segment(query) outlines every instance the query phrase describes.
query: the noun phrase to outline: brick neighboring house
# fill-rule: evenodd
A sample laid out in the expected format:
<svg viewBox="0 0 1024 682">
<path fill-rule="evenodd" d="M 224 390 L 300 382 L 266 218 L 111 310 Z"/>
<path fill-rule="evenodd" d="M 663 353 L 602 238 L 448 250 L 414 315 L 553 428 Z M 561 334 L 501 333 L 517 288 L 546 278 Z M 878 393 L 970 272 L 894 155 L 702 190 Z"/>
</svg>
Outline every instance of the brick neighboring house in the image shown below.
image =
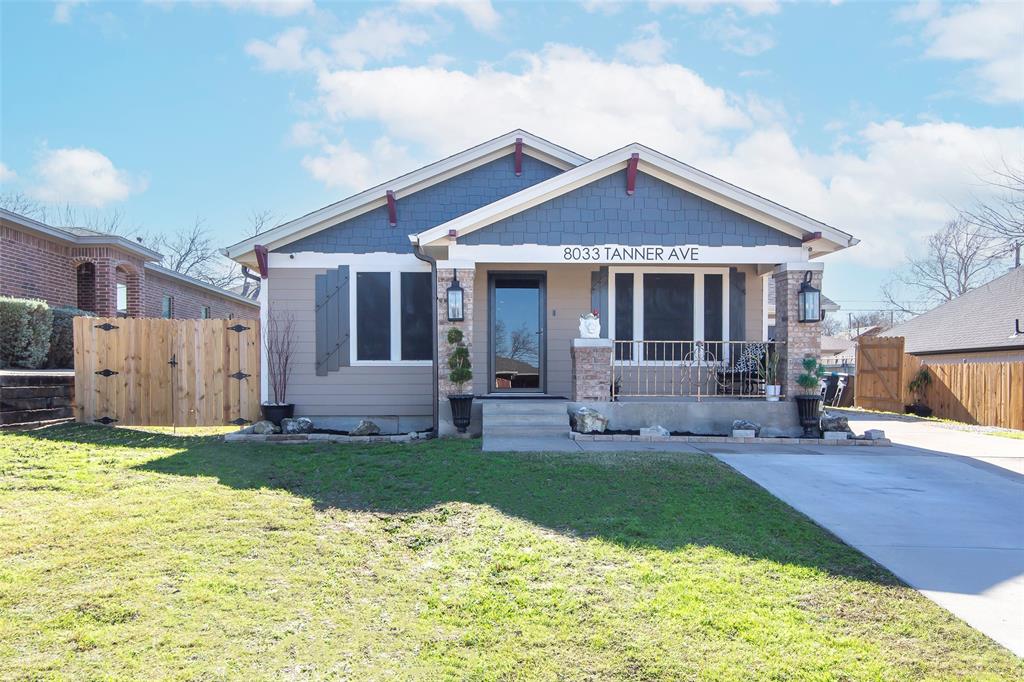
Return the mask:
<svg viewBox="0 0 1024 682">
<path fill-rule="evenodd" d="M 94 312 L 101 316 L 193 318 L 253 318 L 259 315 L 259 305 L 251 299 L 159 266 L 160 254 L 138 242 L 116 235 L 104 234 L 81 228 L 57 228 L 0 208 L 0 295 L 46 300 L 51 306 L 71 306 Z"/>
</svg>

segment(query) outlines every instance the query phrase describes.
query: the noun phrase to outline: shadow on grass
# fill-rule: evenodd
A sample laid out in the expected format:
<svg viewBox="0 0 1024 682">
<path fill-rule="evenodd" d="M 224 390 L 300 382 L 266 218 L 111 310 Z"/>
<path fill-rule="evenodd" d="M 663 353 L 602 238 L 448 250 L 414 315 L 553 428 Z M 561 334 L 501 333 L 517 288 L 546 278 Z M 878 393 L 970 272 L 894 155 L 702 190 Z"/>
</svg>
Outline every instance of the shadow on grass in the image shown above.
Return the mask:
<svg viewBox="0 0 1024 682">
<path fill-rule="evenodd" d="M 77 425 L 30 432 L 31 437 L 119 447 L 173 449 L 175 453 L 137 465 L 136 470 L 181 476 L 215 477 L 221 485 L 244 490 L 278 489 L 309 499 L 318 510 L 338 509 L 400 515 L 418 513 L 452 501 L 488 505 L 504 513 L 575 538 L 597 538 L 627 547 L 669 550 L 690 545 L 716 547 L 735 554 L 816 568 L 835 574 L 891 585 L 900 584 L 893 575 L 728 467 L 708 455 L 680 453 L 482 453 L 478 441 L 433 440 L 409 445 L 269 444 L 228 444 L 215 437 L 177 437 L 134 431 Z"/>
</svg>

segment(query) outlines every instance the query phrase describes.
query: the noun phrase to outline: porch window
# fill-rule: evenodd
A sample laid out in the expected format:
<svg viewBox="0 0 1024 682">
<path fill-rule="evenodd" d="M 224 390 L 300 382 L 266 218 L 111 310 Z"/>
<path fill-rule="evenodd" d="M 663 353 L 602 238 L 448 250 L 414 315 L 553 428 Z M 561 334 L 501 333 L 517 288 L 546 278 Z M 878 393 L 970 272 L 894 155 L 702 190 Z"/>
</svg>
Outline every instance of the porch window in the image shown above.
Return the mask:
<svg viewBox="0 0 1024 682">
<path fill-rule="evenodd" d="M 687 342 L 691 341 L 728 341 L 728 296 L 726 290 L 726 272 L 721 269 L 688 270 L 674 269 L 635 268 L 619 270 L 611 279 L 612 295 L 614 302 L 612 328 L 616 340 Z M 643 344 L 643 359 L 650 361 L 680 361 L 693 350 L 691 343 L 675 344 Z M 634 351 L 639 351 L 641 344 L 616 344 L 616 360 L 632 360 Z M 715 354 L 722 344 L 708 344 L 707 348 Z"/>
<path fill-rule="evenodd" d="M 122 317 L 127 317 L 128 307 L 127 284 L 118 282 L 116 285 L 116 308 L 117 316 Z"/>
<path fill-rule="evenodd" d="M 432 288 L 430 272 L 356 272 L 353 299 L 355 361 L 363 362 L 399 362 L 422 363 L 431 362 L 433 345 Z"/>
</svg>

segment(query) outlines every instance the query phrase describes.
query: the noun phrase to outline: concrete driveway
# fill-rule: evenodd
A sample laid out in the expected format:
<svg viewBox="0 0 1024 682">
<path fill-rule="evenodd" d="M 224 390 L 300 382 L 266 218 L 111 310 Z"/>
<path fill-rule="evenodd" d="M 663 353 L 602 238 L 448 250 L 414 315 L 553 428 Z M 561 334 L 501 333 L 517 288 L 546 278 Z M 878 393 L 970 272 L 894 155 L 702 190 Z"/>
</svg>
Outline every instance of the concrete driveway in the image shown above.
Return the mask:
<svg viewBox="0 0 1024 682">
<path fill-rule="evenodd" d="M 739 446 L 700 446 L 886 567 L 910 585 L 1018 655 L 1024 657 L 1024 474 L 1024 441 L 949 429 L 926 421 L 910 422 L 850 415 L 854 431 L 882 427 L 893 440 L 894 446 L 866 448 Z"/>
</svg>

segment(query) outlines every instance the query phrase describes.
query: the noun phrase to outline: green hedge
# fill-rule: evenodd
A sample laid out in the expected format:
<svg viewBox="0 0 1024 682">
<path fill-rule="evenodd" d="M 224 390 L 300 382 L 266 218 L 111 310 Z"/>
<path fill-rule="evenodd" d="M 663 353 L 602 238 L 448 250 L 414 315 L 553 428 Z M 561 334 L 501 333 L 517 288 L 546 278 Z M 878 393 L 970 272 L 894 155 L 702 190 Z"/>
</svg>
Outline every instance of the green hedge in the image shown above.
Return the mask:
<svg viewBox="0 0 1024 682">
<path fill-rule="evenodd" d="M 59 307 L 53 309 L 53 319 L 48 360 L 48 368 L 72 368 L 74 361 L 73 334 L 73 318 L 78 316 L 95 317 L 94 313 L 72 307 Z"/>
<path fill-rule="evenodd" d="M 16 367 L 33 369 L 42 367 L 46 362 L 50 344 L 50 337 L 54 315 L 46 301 L 0 297 L 0 368 Z"/>
</svg>

